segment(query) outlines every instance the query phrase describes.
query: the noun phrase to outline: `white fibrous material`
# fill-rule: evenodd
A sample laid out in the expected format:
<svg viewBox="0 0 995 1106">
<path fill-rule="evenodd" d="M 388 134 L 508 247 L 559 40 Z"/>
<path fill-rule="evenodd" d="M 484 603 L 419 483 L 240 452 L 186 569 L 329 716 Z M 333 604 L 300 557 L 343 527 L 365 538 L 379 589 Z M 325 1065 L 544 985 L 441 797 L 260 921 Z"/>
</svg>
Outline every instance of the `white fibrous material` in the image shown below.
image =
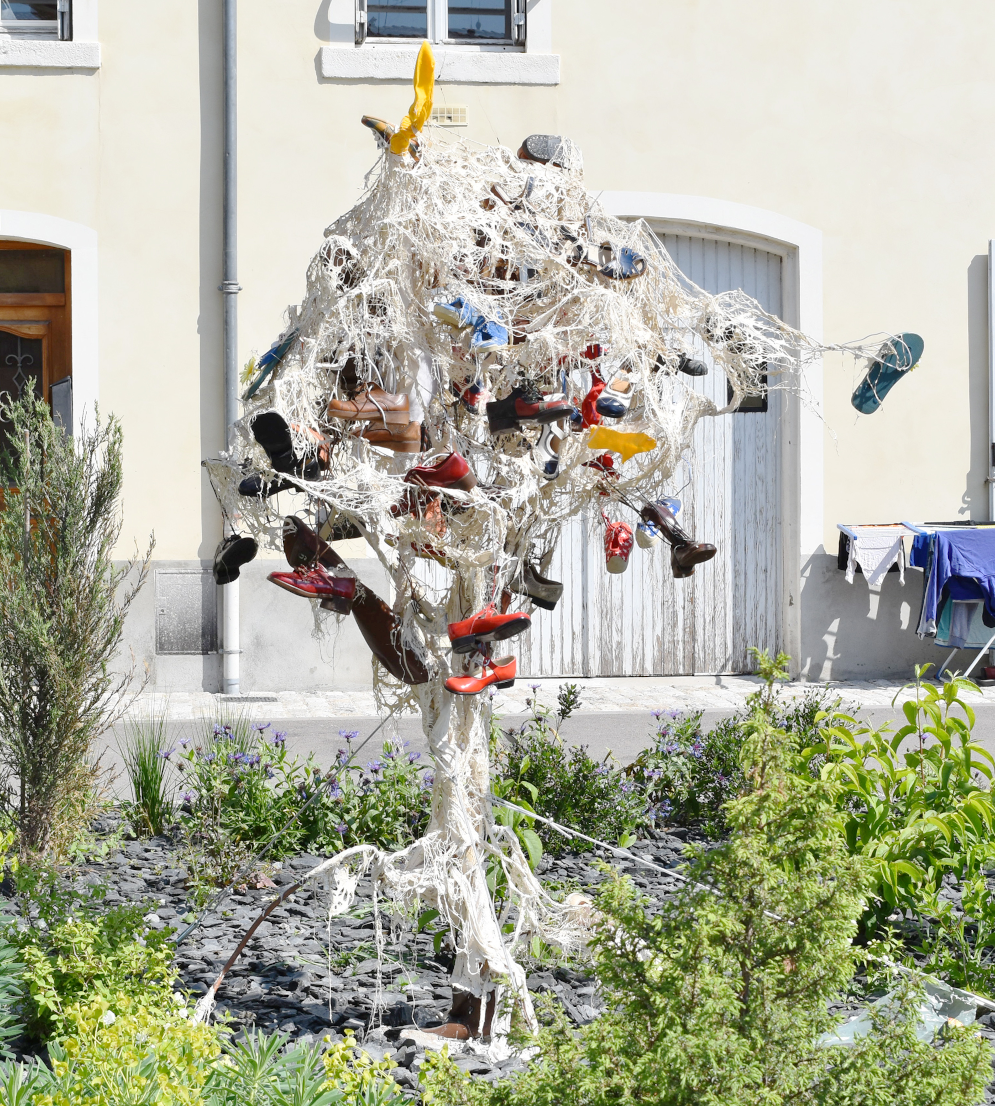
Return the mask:
<svg viewBox="0 0 995 1106">
<path fill-rule="evenodd" d="M 475 146 L 432 131 L 423 136 L 420 159 L 383 153 L 360 203 L 330 226 L 308 269 L 306 294 L 283 334 L 295 338 L 275 372 L 247 403 L 229 453 L 207 464 L 225 516 L 266 544 L 279 544 L 281 505 L 320 522 L 355 523 L 392 579 L 400 643 L 421 657 L 431 674 L 429 682 L 408 688 L 378 669 L 374 686 L 385 710 L 417 703 L 436 765 L 431 823 L 424 839 L 394 855 L 369 849 L 325 862 L 314 874 L 338 873 L 334 909 L 344 909 L 356 886 L 343 864 L 361 858 L 382 893 L 406 910 L 436 908 L 451 928 L 457 951 L 453 985 L 482 997 L 508 986 L 528 1022 L 533 1013 L 514 947 L 534 936 L 569 949 L 583 945 L 590 910 L 552 902 L 532 873 L 513 832 L 495 823 L 489 803 L 489 703 L 485 696 L 453 697 L 442 687 L 453 666 L 446 626 L 497 600 L 525 561 L 547 565 L 564 520 L 593 504 L 635 524 L 639 507 L 657 498 L 691 444 L 696 421 L 734 409 L 744 396 L 779 386 L 800 392 L 801 366 L 831 348 L 870 356 L 876 347 L 825 347 L 786 325 L 740 291 L 708 295 L 683 276 L 647 224 L 609 217 L 585 189 L 579 153 L 565 144 L 567 168 L 524 161 L 507 149 Z M 627 372 L 634 395 L 626 418 L 602 424 L 623 433 L 647 435 L 652 447 L 615 463 L 613 476 L 588 463 L 606 451 L 588 447 L 589 430 L 565 430 L 556 479 L 544 479 L 537 424 L 491 435 L 483 406 L 520 385 L 573 398 L 579 408 L 590 388 L 594 367 L 607 383 Z M 364 381 L 409 396 L 411 420 L 422 424 L 427 450 L 418 456 L 377 448 L 356 435 L 364 424 L 327 419 L 329 398 L 350 398 Z M 428 463 L 454 450 L 464 457 L 479 481 L 473 491 L 442 490 L 430 509 L 394 511 L 410 488 L 402 479 L 411 465 Z M 321 465 L 313 481 L 274 472 L 250 430 L 254 417 L 278 411 L 290 426 L 296 453 Z M 438 320 L 431 308 L 460 298 L 512 335 L 507 349 L 476 355 L 471 348 L 472 328 L 457 330 Z M 706 350 L 731 386 L 730 406 L 719 411 L 677 367 Z M 239 496 L 238 482 L 250 474 L 289 481 L 301 494 L 268 498 Z M 645 273 L 625 280 L 604 274 L 625 247 L 646 260 Z M 486 878 L 489 865 L 502 869 L 508 890 L 502 917 L 496 917 Z M 475 383 L 485 392 L 475 413 L 460 402 L 458 393 Z M 507 1031 L 512 1004 L 497 1002 L 493 1032 Z M 442 567 L 425 572 L 426 556 Z"/>
</svg>

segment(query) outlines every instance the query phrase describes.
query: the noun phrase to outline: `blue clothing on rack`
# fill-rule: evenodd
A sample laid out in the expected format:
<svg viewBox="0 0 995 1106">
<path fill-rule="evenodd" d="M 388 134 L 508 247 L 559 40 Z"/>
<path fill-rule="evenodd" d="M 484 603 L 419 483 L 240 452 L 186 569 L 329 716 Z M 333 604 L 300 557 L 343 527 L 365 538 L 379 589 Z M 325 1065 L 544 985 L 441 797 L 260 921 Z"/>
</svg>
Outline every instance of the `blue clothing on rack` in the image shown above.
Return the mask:
<svg viewBox="0 0 995 1106">
<path fill-rule="evenodd" d="M 986 612 L 991 617 L 995 617 L 995 526 L 977 529 L 941 530 L 936 532 L 929 567 L 927 571 L 922 616 L 919 629 L 920 637 L 925 633 L 935 633 L 938 607 L 946 585 L 955 576 L 972 578 L 979 585 Z"/>
<path fill-rule="evenodd" d="M 931 542 L 933 537 L 933 533 L 917 533 L 913 539 L 908 564 L 912 567 L 927 569 Z"/>
</svg>

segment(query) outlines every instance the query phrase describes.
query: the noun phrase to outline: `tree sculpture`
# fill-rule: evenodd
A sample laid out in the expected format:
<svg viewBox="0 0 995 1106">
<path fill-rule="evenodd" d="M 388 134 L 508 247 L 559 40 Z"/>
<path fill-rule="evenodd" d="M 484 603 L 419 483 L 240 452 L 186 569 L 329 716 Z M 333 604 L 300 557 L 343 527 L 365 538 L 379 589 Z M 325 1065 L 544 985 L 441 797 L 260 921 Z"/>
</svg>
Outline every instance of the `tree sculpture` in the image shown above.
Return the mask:
<svg viewBox="0 0 995 1106">
<path fill-rule="evenodd" d="M 345 909 L 362 867 L 386 896 L 409 909 L 436 908 L 450 927 L 455 947 L 453 1033 L 505 1034 L 515 1008 L 532 1025 L 532 1005 L 514 949 L 533 934 L 570 949 L 584 939 L 584 908 L 553 902 L 531 872 L 515 834 L 494 822 L 489 795 L 489 686 L 513 683 L 517 664 L 497 643 L 527 629 L 533 609 L 554 607 L 563 585 L 543 578 L 564 520 L 594 505 L 605 520 L 608 570 L 625 569 L 636 523 L 641 544 L 669 541 L 674 575 L 687 576 L 717 551 L 682 531 L 662 492 L 702 417 L 722 414 L 823 349 L 738 292 L 709 296 L 684 278 L 646 224 L 611 218 L 586 193 L 580 153 L 568 140 L 533 134 L 518 151 L 476 146 L 442 133 L 418 134 L 431 110 L 432 56 L 424 44 L 416 73 L 416 103 L 397 133 L 383 121 L 365 118 L 383 149 L 361 202 L 330 226 L 307 271 L 307 293 L 274 347 L 256 364 L 232 450 L 208 465 L 227 520 L 262 540 L 277 537 L 276 495 L 293 494 L 297 513 L 283 521 L 282 538 L 293 571 L 271 574 L 275 583 L 312 600 L 318 620 L 354 615 L 374 655 L 375 687 L 385 708 L 417 705 L 436 767 L 430 826 L 421 841 L 391 856 L 365 845 L 330 859 L 313 872 L 334 878 L 333 909 Z M 362 535 L 393 581 L 391 607 L 361 584 L 327 542 Z M 705 346 L 731 385 L 732 401 L 722 412 L 690 386 L 690 377 L 708 370 L 694 355 Z M 512 903 L 499 918 L 487 887 L 486 865 L 501 866 Z"/>
</svg>

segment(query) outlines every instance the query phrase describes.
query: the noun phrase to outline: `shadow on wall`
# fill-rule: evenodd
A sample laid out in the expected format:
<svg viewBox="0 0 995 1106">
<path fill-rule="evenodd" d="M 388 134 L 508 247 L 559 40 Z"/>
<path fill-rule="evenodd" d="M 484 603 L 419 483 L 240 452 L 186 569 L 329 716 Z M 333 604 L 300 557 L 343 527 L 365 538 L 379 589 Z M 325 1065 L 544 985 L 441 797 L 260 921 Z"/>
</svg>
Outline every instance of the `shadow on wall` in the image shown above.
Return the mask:
<svg viewBox="0 0 995 1106">
<path fill-rule="evenodd" d="M 906 567 L 904 588 L 897 573 L 889 573 L 878 590 L 870 590 L 863 576 L 857 574 L 852 585 L 846 582 L 845 573 L 837 568 L 837 557 L 816 553 L 803 565 L 801 598 L 802 640 L 801 675 L 809 680 L 897 678 L 912 677 L 914 664 L 932 663 L 934 673 L 951 651 L 936 646 L 931 638 L 920 639 L 916 633 L 921 608 L 923 571 Z M 958 651 L 949 664 L 952 670 L 963 671 L 977 653 L 976 649 Z"/>
</svg>

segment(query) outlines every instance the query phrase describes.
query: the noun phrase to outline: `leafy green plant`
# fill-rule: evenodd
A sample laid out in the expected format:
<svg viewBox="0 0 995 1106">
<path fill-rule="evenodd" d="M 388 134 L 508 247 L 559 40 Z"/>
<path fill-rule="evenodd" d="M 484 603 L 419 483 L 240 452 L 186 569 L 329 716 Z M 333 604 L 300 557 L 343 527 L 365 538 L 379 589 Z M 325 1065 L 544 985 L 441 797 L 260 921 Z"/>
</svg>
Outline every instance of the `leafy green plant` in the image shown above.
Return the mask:
<svg viewBox="0 0 995 1106">
<path fill-rule="evenodd" d="M 259 848 L 269 844 L 268 857 L 275 859 L 304 850 L 332 852 L 357 843 L 372 843 L 389 850 L 407 845 L 421 832 L 429 817 L 425 796 L 432 786 L 432 772 L 420 762 L 420 754 L 406 752 L 403 744 L 384 742 L 380 754 L 363 765 L 351 763 L 354 732 L 340 731 L 346 747 L 339 750 L 332 769 L 323 774 L 311 756 L 304 762 L 287 752 L 286 734 L 267 725 L 241 726 L 236 722 L 217 722 L 203 741 L 184 739 L 163 754 L 182 779 L 181 822 L 199 853 L 188 858 L 196 882 L 225 883 L 242 871 Z"/>
<path fill-rule="evenodd" d="M 498 734 L 494 792 L 547 818 L 601 840 L 631 842 L 633 829 L 642 821 L 644 806 L 643 790 L 611 762 L 610 754 L 599 763 L 589 756 L 585 747 L 567 747 L 559 733 L 563 721 L 581 705 L 575 685 L 565 684 L 559 688 L 557 712 L 543 706 L 535 695 L 526 701 L 531 715 L 519 728 L 500 732 L 499 720 L 491 720 Z M 589 849 L 588 843 L 568 837 L 538 821 L 533 829 L 546 853 L 556 856 L 572 848 Z M 519 814 L 523 829 L 526 819 Z M 525 791 L 530 798 L 522 802 Z"/>
<path fill-rule="evenodd" d="M 171 929 L 152 930 L 142 921 L 148 907 L 138 903 L 104 908 L 102 888 L 91 888 L 86 896 L 72 889 L 50 865 L 21 865 L 15 876 L 22 921 L 10 920 L 3 933 L 23 965 L 21 1011 L 30 1038 L 46 1042 L 67 1032 L 73 1007 L 84 1000 L 132 998 L 147 1005 L 172 1006 L 176 973 L 172 961 Z"/>
<path fill-rule="evenodd" d="M 23 1029 L 17 1014 L 24 988 L 24 966 L 19 957 L 17 948 L 0 935 L 0 1059 L 10 1055 L 8 1042 L 19 1035 Z M 0 928 L 9 920 L 0 914 Z"/>
<path fill-rule="evenodd" d="M 788 667 L 791 659 L 789 655 L 779 651 L 772 657 L 767 649 L 760 650 L 756 647 L 752 646 L 747 649 L 752 656 L 755 666 L 754 672 L 764 681 L 765 687 L 764 691 L 760 693 L 759 706 L 765 713 L 769 713 L 774 705 L 775 698 L 774 685 L 779 682 L 786 682 L 790 680 L 790 674 Z"/>
<path fill-rule="evenodd" d="M 968 1030 L 948 1028 L 939 1047 L 917 1040 L 918 993 L 914 983 L 898 985 L 889 1017 L 877 1017 L 872 1032 L 849 1048 L 825 1047 L 819 1038 L 839 1022 L 828 1005 L 848 992 L 861 952 L 853 943 L 868 881 L 866 861 L 848 852 L 838 833 L 830 784 L 791 773 L 794 742 L 759 710 L 744 732 L 744 793 L 727 807 L 730 839 L 710 850 L 694 850 L 685 891 L 658 914 L 649 913 L 628 879 L 610 878 L 599 895 L 594 958 L 608 1009 L 596 1022 L 572 1034 L 561 1017 L 536 1038 L 539 1054 L 513 1084 L 475 1085 L 443 1057 L 432 1057 L 423 1070 L 426 1104 L 516 1106 L 628 1106 L 650 1102 L 658 1106 L 817 1106 L 884 1103 L 894 1106 L 957 1106 L 980 1101 L 991 1072 L 991 1047 Z"/>
<path fill-rule="evenodd" d="M 702 712 L 654 711 L 655 729 L 651 743 L 625 771 L 643 788 L 646 798 L 646 818 L 651 825 L 694 825 L 714 840 L 728 832 L 724 805 L 740 792 L 745 783 L 740 763 L 745 730 L 754 712 L 761 708 L 772 725 L 792 733 L 802 745 L 818 741 L 820 732 L 828 725 L 827 710 L 839 707 L 839 699 L 813 689 L 798 699 L 784 699 L 773 690 L 773 679 L 763 691 L 750 694 L 742 711 L 719 721 L 706 733 L 701 726 Z M 776 660 L 786 663 L 782 653 Z M 843 718 L 838 716 L 835 723 L 842 724 Z"/>
<path fill-rule="evenodd" d="M 127 808 L 130 820 L 137 833 L 158 836 L 172 823 L 174 788 L 167 772 L 167 721 L 164 714 L 151 712 L 141 720 L 130 720 L 125 724 L 123 748 L 120 749 L 132 790 L 132 801 Z"/>
<path fill-rule="evenodd" d="M 864 857 L 874 874 L 874 900 L 868 910 L 867 927 L 878 930 L 896 910 L 910 911 L 930 939 L 924 947 L 934 967 L 942 968 L 959 984 L 995 990 L 995 899 L 988 890 L 985 872 L 995 864 L 995 804 L 989 787 L 995 768 L 995 758 L 971 737 L 976 716 L 961 694 L 976 687 L 966 679 L 951 679 L 941 689 L 923 682 L 924 666 L 916 669 L 915 699 L 902 705 L 906 724 L 896 731 L 859 727 L 851 717 L 833 716 L 821 739 L 801 753 L 802 763 L 814 754 L 824 759 L 819 774 L 830 787 L 840 814 L 843 838 L 850 853 Z M 964 886 L 964 904 L 957 910 L 944 896 L 948 880 Z"/>
<path fill-rule="evenodd" d="M 22 854 L 43 854 L 59 844 L 52 835 L 59 813 L 78 808 L 70 801 L 74 793 L 92 794 L 95 773 L 89 754 L 95 738 L 112 722 L 130 681 L 130 673 L 115 675 L 111 664 L 117 652 L 129 606 L 146 578 L 152 546 L 143 558 L 115 568 L 114 555 L 120 531 L 119 501 L 122 482 L 122 433 L 113 417 L 70 438 L 54 423 L 46 403 L 29 391 L 19 400 L 4 399 L 0 411 L 5 441 L 0 456 L 0 476 L 4 489 L 0 521 L 0 701 L 0 763 L 17 782 L 16 817 Z"/>
</svg>

